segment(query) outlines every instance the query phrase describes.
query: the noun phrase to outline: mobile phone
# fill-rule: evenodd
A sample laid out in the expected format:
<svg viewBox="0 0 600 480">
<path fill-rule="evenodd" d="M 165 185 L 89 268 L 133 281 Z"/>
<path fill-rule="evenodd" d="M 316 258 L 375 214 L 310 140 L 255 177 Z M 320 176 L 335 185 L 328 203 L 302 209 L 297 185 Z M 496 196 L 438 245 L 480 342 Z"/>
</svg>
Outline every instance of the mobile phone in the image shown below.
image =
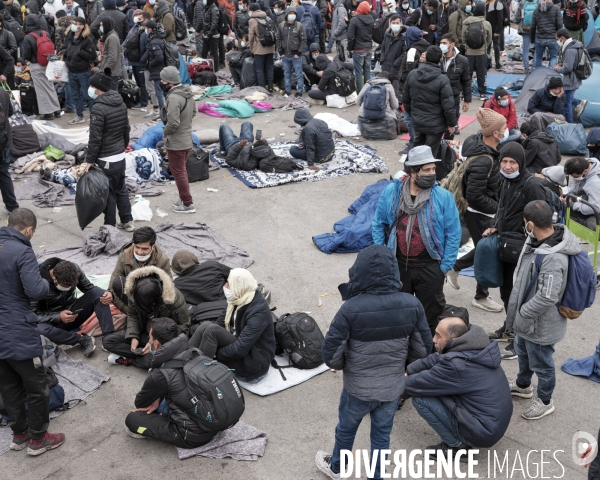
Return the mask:
<svg viewBox="0 0 600 480">
<path fill-rule="evenodd" d="M 82 312 L 83 309 L 77 309 L 79 310 L 72 311 L 71 314 L 80 314 L 78 313 Z"/>
<path fill-rule="evenodd" d="M 256 138 L 257 140 L 261 140 L 262 138 L 262 130 L 257 130 L 256 134 Z"/>
</svg>

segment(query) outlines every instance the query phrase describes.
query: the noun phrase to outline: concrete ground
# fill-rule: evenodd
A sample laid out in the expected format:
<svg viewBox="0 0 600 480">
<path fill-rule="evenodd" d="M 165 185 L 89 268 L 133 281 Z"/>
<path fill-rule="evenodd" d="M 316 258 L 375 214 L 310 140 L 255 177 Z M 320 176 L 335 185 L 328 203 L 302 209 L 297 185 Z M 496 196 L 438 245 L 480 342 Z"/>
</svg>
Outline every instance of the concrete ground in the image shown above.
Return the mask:
<svg viewBox="0 0 600 480">
<path fill-rule="evenodd" d="M 23 452 L 9 452 L 1 457 L 2 478 L 52 479 L 132 479 L 197 478 L 215 480 L 228 479 L 325 479 L 314 464 L 316 450 L 332 450 L 339 395 L 342 388 L 342 373 L 326 372 L 303 384 L 264 399 L 245 391 L 246 411 L 242 420 L 267 432 L 270 439 L 264 457 L 255 462 L 194 458 L 179 462 L 173 447 L 155 441 L 133 439 L 125 433 L 124 420 L 147 373 L 136 368 L 108 365 L 107 356 L 99 347 L 88 362 L 112 378 L 79 406 L 52 421 L 50 431 L 66 433 L 65 445 L 38 458 L 29 457 Z M 212 172 L 209 180 L 191 185 L 198 213 L 185 216 L 172 213 L 172 203 L 177 197 L 176 186 L 167 185 L 164 196 L 150 198 L 151 206 L 169 212 L 169 217 L 138 224 L 154 226 L 164 221 L 206 223 L 230 241 L 247 250 L 255 262 L 249 270 L 272 290 L 273 303 L 279 314 L 297 310 L 310 311 L 325 333 L 341 303 L 336 286 L 345 281 L 356 254 L 324 255 L 312 243 L 311 236 L 331 231 L 334 223 L 348 214 L 347 208 L 367 186 L 400 170 L 398 153 L 405 141 L 369 142 L 361 138 L 357 142 L 373 145 L 390 168 L 389 174 L 362 174 L 312 183 L 292 184 L 266 189 L 249 189 L 225 170 Z M 492 449 L 502 460 L 509 453 L 502 472 L 488 464 L 488 450 L 482 450 L 475 472 L 482 478 L 561 478 L 573 480 L 586 478 L 586 471 L 571 460 L 571 437 L 580 430 L 596 435 L 600 424 L 598 408 L 598 384 L 562 373 L 560 366 L 566 359 L 590 356 L 598 343 L 598 319 L 600 308 L 597 304 L 578 319 L 570 322 L 566 338 L 556 346 L 557 384 L 554 398 L 556 413 L 532 423 L 521 418 L 530 401 L 515 398 L 513 419 L 503 439 Z M 28 200 L 20 205 L 33 209 L 38 217 L 38 228 L 32 242 L 34 250 L 81 246 L 84 234 L 97 230 L 102 223 L 101 217 L 83 232 L 79 228 L 74 207 L 63 207 L 59 213 L 34 207 Z M 409 402 L 397 413 L 391 437 L 391 449 L 421 449 L 440 440 Z M 460 277 L 461 290 L 445 289 L 448 304 L 469 307 L 472 322 L 488 330 L 496 330 L 504 321 L 504 314 L 487 313 L 470 306 L 476 284 L 472 278 Z M 269 117 L 258 114 L 251 119 L 269 137 L 292 139 L 293 111 L 273 111 Z M 222 120 L 199 114 L 194 119 L 194 129 L 217 128 Z M 369 423 L 367 418 L 358 432 L 354 448 L 369 449 Z M 358 106 L 332 112 L 348 120 L 356 120 Z M 516 359 L 502 364 L 508 378 L 514 378 L 518 367 Z M 464 140 L 479 129 L 475 121 L 456 138 Z M 144 122 L 143 112 L 130 112 L 130 123 Z M 78 347 L 68 351 L 75 359 L 84 359 Z M 242 121 L 226 120 L 237 133 Z M 474 115 L 481 102 L 475 100 L 468 115 Z M 333 110 L 313 106 L 311 113 Z M 57 122 L 65 126 L 69 118 L 65 116 Z M 497 288 L 490 293 L 499 302 Z M 0 215 L 2 225 L 6 220 L 6 213 Z M 207 187 L 214 188 L 219 192 L 207 192 Z"/>
</svg>

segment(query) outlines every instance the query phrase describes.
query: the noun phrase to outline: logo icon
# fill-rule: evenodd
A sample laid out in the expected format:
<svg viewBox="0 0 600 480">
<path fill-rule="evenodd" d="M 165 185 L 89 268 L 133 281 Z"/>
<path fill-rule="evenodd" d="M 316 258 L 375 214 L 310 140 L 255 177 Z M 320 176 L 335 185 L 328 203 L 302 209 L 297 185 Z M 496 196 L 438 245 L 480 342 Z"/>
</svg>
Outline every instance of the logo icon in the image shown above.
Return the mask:
<svg viewBox="0 0 600 480">
<path fill-rule="evenodd" d="M 580 465 L 587 465 L 595 458 L 598 451 L 598 444 L 594 436 L 584 431 L 578 431 L 573 435 L 572 442 L 572 457 L 575 464 Z M 581 454 L 584 457 L 580 458 Z"/>
</svg>

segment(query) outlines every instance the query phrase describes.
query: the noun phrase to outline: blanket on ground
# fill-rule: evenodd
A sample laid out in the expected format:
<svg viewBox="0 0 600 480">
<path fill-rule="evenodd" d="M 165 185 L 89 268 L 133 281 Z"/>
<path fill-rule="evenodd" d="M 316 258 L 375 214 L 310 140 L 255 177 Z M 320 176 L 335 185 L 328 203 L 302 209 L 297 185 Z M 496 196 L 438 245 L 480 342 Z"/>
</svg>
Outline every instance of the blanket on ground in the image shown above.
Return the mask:
<svg viewBox="0 0 600 480">
<path fill-rule="evenodd" d="M 595 353 L 591 356 L 580 359 L 576 359 L 570 358 L 562 364 L 561 369 L 566 373 L 571 375 L 584 377 L 595 382 L 600 383 L 600 345 L 597 345 Z"/>
<path fill-rule="evenodd" d="M 331 161 L 319 165 L 320 171 L 309 170 L 306 162 L 302 162 L 305 168 L 291 173 L 266 173 L 259 170 L 247 171 L 238 170 L 228 166 L 224 159 L 215 156 L 216 150 L 211 152 L 211 159 L 221 167 L 229 169 L 230 173 L 251 188 L 265 188 L 290 183 L 315 181 L 360 173 L 382 173 L 388 171 L 388 167 L 382 159 L 375 155 L 376 149 L 366 145 L 358 145 L 346 140 L 335 140 L 335 154 Z M 297 142 L 287 141 L 289 142 L 277 142 L 269 144 L 276 155 L 291 158 L 289 148 Z"/>
<path fill-rule="evenodd" d="M 74 144 L 83 144 L 87 145 L 89 140 L 89 127 L 70 129 L 64 129 L 59 127 L 51 122 L 45 122 L 37 120 L 33 120 L 32 125 L 34 130 L 38 135 L 48 133 L 56 134 L 64 138 Z"/>
<path fill-rule="evenodd" d="M 289 110 L 303 108 L 309 108 L 311 104 L 304 98 L 292 96 L 285 98 L 280 95 L 272 95 L 263 87 L 254 86 L 235 91 L 230 94 L 213 95 L 212 98 L 222 100 L 244 99 L 246 97 L 251 95 L 256 92 L 261 92 L 268 95 L 267 102 L 271 104 L 273 109 Z"/>
</svg>

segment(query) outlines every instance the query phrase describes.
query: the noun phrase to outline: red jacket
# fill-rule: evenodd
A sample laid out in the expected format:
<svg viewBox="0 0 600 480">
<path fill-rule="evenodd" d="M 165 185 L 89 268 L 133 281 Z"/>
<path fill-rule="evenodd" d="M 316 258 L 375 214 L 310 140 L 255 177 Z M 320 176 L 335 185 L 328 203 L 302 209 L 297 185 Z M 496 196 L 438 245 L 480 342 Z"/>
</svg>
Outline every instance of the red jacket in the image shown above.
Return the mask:
<svg viewBox="0 0 600 480">
<path fill-rule="evenodd" d="M 508 130 L 516 129 L 518 124 L 516 113 L 516 108 L 509 94 L 508 101 L 508 105 L 504 107 L 498 104 L 494 96 L 487 100 L 484 104 L 484 108 L 488 108 L 505 117 L 507 122 L 507 126 Z"/>
</svg>

